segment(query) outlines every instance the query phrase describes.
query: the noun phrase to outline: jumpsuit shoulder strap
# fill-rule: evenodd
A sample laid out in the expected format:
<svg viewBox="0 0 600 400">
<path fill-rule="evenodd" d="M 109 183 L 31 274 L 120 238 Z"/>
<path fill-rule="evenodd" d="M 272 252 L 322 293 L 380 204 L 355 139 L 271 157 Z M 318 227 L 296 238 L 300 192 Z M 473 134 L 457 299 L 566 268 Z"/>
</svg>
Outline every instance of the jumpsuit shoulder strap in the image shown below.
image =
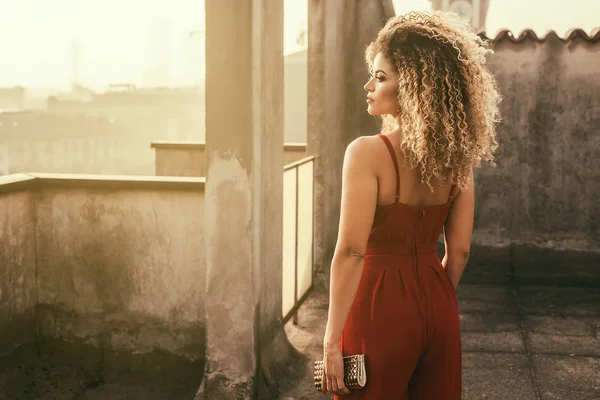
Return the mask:
<svg viewBox="0 0 600 400">
<path fill-rule="evenodd" d="M 398 163 L 395 151 L 392 144 L 390 140 L 386 135 L 382 134 L 377 134 L 383 141 L 388 149 L 390 155 L 392 159 L 395 170 L 396 180 L 396 202 L 400 201 L 399 200 L 400 186 L 400 180 Z"/>
</svg>

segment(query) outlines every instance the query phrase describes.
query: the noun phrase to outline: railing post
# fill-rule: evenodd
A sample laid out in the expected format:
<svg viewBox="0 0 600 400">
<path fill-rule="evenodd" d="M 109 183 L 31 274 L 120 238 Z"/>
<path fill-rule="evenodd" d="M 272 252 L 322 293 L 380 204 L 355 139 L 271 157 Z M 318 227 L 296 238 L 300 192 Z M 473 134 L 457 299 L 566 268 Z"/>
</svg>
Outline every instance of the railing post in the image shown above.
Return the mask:
<svg viewBox="0 0 600 400">
<path fill-rule="evenodd" d="M 299 166 L 295 167 L 296 174 L 296 178 L 295 195 L 296 199 L 295 204 L 296 204 L 295 211 L 295 246 L 294 269 L 294 305 L 293 324 L 296 325 L 298 324 L 298 307 L 299 309 L 298 300 L 299 300 L 298 295 L 298 231 L 299 233 L 298 224 L 299 196 Z"/>
<path fill-rule="evenodd" d="M 283 323 L 285 324 L 291 319 L 294 324 L 298 324 L 298 311 L 301 304 L 305 301 L 313 287 L 314 281 L 314 220 L 314 211 L 315 207 L 314 203 L 314 156 L 310 156 L 303 159 L 284 166 L 284 172 L 294 170 L 296 183 L 294 190 L 295 201 L 294 218 L 295 227 L 294 228 L 294 234 L 293 281 L 293 302 L 292 306 L 283 316 Z M 311 245 L 310 250 L 310 261 L 310 284 L 306 290 L 299 296 L 299 290 L 300 286 L 298 276 L 298 272 L 303 272 L 304 277 L 304 270 L 300 271 L 300 239 L 299 234 L 301 233 L 299 228 L 300 214 L 299 210 L 300 206 L 300 167 L 310 163 L 313 171 L 313 175 L 311 177 L 312 191 L 311 195 L 312 199 L 312 220 L 310 238 Z M 282 288 L 288 287 L 285 283 Z M 284 283 L 289 282 L 287 279 Z"/>
</svg>

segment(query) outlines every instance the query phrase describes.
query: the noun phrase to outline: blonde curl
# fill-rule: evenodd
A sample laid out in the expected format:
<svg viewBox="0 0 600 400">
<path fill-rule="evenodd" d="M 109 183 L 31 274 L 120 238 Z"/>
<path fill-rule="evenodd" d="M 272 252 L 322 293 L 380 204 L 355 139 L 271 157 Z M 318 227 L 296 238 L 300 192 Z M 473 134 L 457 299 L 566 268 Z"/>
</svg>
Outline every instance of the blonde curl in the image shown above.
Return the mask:
<svg viewBox="0 0 600 400">
<path fill-rule="evenodd" d="M 365 54 L 367 65 L 371 70 L 375 56 L 380 53 L 389 61 L 398 77 L 398 117 L 384 116 L 384 131 L 399 127 L 402 133 L 400 146 L 404 153 L 405 167 L 420 170 L 422 180 L 434 191 L 431 181 L 436 180 L 442 183 L 450 179 L 462 190 L 466 189 L 472 167 L 480 167 L 483 160 L 494 166 L 494 153 L 498 146 L 496 139 L 496 124 L 500 121 L 499 106 L 502 98 L 498 91 L 495 80 L 485 66 L 486 56 L 492 52 L 485 41 L 476 34 L 467 21 L 453 14 L 437 11 L 432 13 L 424 12 L 414 12 L 391 18 L 379 33 L 377 39 L 368 46 Z"/>
</svg>

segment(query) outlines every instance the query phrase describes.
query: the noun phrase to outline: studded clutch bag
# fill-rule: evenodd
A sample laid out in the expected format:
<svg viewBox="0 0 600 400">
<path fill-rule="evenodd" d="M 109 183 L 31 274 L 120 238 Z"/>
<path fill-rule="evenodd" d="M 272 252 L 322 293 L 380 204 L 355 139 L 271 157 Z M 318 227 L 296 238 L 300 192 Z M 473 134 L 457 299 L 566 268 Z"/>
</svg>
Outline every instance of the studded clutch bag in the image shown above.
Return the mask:
<svg viewBox="0 0 600 400">
<path fill-rule="evenodd" d="M 343 357 L 344 369 L 344 383 L 349 390 L 355 390 L 363 388 L 366 384 L 366 371 L 364 359 L 364 354 L 358 354 L 354 355 Z M 324 365 L 323 361 L 315 361 L 314 370 L 314 383 L 317 390 L 321 391 L 322 389 L 323 371 Z"/>
</svg>

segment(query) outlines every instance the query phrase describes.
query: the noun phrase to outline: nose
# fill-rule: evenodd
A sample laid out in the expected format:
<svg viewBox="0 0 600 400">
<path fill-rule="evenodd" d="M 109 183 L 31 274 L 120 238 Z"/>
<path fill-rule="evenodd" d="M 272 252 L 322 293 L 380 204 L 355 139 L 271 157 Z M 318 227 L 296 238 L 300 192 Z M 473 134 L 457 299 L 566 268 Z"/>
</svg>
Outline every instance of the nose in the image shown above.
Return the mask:
<svg viewBox="0 0 600 400">
<path fill-rule="evenodd" d="M 375 78 L 370 78 L 364 86 L 364 90 L 368 92 L 372 92 L 374 90 L 373 85 L 373 79 Z"/>
</svg>

